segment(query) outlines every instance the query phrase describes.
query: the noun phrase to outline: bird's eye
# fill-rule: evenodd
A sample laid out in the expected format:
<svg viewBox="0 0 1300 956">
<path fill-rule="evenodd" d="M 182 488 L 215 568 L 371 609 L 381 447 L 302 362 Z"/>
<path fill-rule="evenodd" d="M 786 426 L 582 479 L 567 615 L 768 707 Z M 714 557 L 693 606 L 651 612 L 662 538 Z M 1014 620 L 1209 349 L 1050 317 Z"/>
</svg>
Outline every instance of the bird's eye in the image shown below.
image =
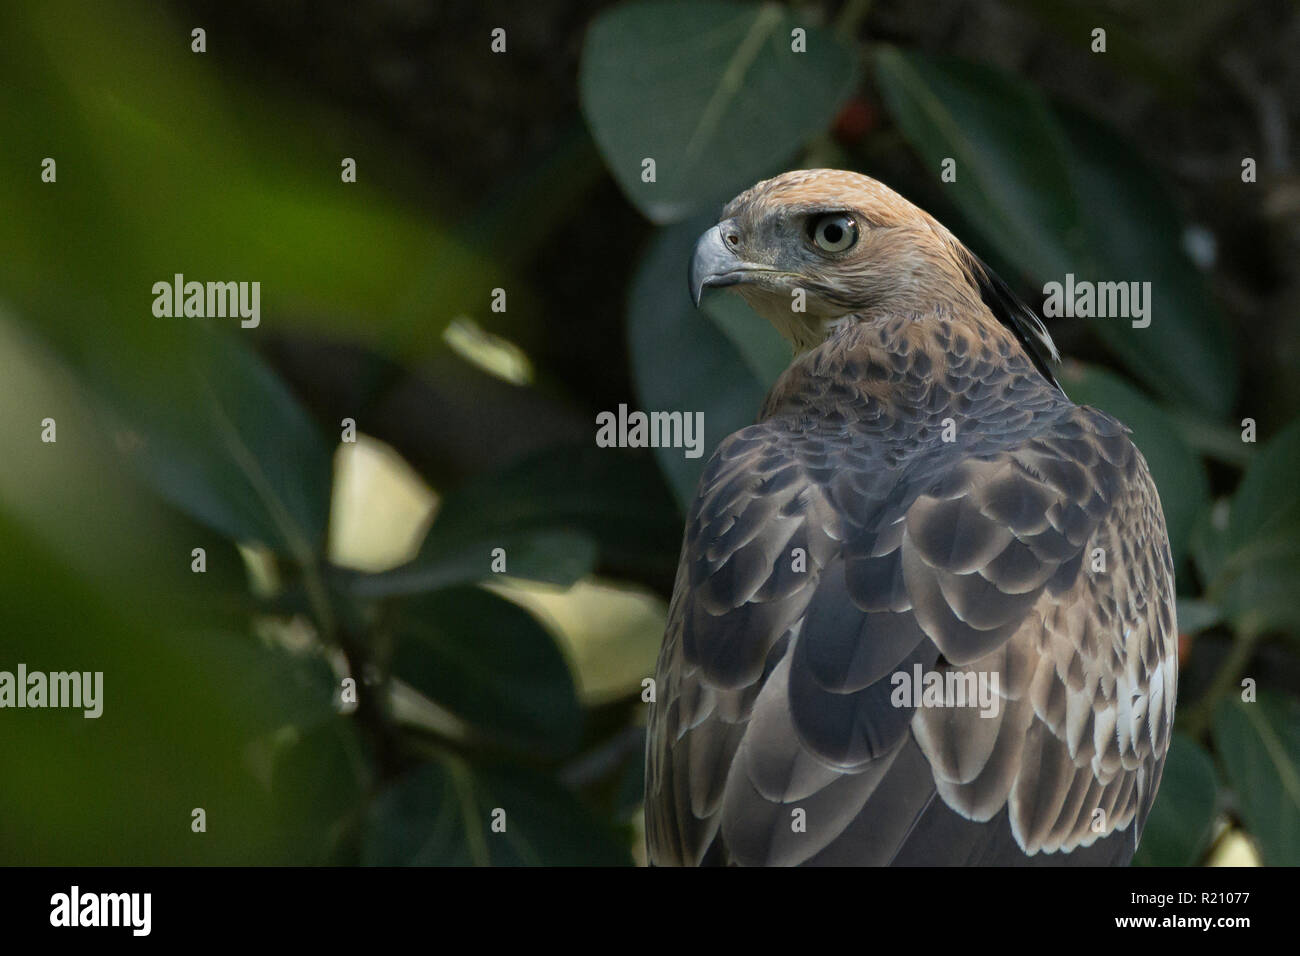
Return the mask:
<svg viewBox="0 0 1300 956">
<path fill-rule="evenodd" d="M 858 238 L 858 229 L 853 219 L 848 215 L 840 213 L 819 217 L 811 222 L 811 238 L 816 247 L 824 252 L 835 253 L 843 252 L 855 244 Z"/>
</svg>

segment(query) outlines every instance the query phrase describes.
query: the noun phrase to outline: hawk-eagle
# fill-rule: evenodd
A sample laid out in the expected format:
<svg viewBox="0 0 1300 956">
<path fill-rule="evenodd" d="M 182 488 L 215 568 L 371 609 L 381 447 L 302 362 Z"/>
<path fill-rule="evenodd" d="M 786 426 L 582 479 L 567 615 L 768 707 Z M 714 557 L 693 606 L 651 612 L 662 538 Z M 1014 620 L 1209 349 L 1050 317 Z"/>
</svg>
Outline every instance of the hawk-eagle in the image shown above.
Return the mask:
<svg viewBox="0 0 1300 956">
<path fill-rule="evenodd" d="M 688 520 L 657 676 L 647 747 L 646 822 L 652 864 L 1121 864 L 1130 861 L 1158 787 L 1173 721 L 1177 677 L 1173 566 L 1156 487 L 1125 426 L 1100 410 L 1072 403 L 1052 375 L 1056 349 L 1036 314 L 939 222 L 879 182 L 852 172 L 804 169 L 761 182 L 732 201 L 696 246 L 689 277 L 695 301 L 708 286 L 731 286 L 795 346 L 796 357 L 768 395 L 756 422 L 723 440 L 705 467 Z"/>
</svg>

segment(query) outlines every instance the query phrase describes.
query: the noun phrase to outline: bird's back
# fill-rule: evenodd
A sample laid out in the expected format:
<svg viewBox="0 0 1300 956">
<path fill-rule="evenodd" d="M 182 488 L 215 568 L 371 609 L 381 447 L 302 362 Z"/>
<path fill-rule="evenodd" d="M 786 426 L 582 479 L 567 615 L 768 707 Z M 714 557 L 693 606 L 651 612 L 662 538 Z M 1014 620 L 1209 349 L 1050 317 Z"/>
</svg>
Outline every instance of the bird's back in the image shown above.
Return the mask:
<svg viewBox="0 0 1300 956">
<path fill-rule="evenodd" d="M 1145 463 L 1120 424 L 1095 409 L 1075 406 L 1041 375 L 1013 337 L 993 327 L 906 316 L 846 327 L 797 361 L 775 386 L 757 423 L 725 439 L 707 465 L 688 522 L 658 673 L 647 758 L 647 831 L 651 862 L 659 864 L 1031 864 L 1128 862 L 1156 790 L 1172 723 L 1176 676 L 1172 568 L 1159 502 Z"/>
</svg>

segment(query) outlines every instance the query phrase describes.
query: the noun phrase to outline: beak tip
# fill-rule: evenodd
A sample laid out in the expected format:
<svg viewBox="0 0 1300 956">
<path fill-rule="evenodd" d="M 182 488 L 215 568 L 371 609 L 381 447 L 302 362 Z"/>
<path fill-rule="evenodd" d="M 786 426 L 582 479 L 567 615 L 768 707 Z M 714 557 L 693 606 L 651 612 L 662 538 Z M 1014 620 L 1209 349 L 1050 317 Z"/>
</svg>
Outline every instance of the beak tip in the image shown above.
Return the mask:
<svg viewBox="0 0 1300 956">
<path fill-rule="evenodd" d="M 728 281 L 724 278 L 739 262 L 738 258 L 723 238 L 720 223 L 706 231 L 696 243 L 688 274 L 688 288 L 694 307 L 699 308 L 705 288 L 713 286 L 734 284 L 734 279 Z"/>
<path fill-rule="evenodd" d="M 703 283 L 695 282 L 693 275 L 689 282 L 689 292 L 693 307 L 698 309 L 702 298 L 703 290 Z"/>
</svg>

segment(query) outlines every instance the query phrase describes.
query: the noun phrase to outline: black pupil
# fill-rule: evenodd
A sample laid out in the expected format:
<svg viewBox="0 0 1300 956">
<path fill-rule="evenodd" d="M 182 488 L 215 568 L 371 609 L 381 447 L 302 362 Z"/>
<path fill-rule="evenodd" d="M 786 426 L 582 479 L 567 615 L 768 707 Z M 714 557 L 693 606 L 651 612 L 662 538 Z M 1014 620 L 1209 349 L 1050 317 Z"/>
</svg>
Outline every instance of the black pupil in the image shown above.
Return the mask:
<svg viewBox="0 0 1300 956">
<path fill-rule="evenodd" d="M 839 243 L 843 235 L 843 230 L 841 226 L 835 223 L 831 223 L 823 226 L 823 237 L 829 244 L 833 245 Z"/>
</svg>

